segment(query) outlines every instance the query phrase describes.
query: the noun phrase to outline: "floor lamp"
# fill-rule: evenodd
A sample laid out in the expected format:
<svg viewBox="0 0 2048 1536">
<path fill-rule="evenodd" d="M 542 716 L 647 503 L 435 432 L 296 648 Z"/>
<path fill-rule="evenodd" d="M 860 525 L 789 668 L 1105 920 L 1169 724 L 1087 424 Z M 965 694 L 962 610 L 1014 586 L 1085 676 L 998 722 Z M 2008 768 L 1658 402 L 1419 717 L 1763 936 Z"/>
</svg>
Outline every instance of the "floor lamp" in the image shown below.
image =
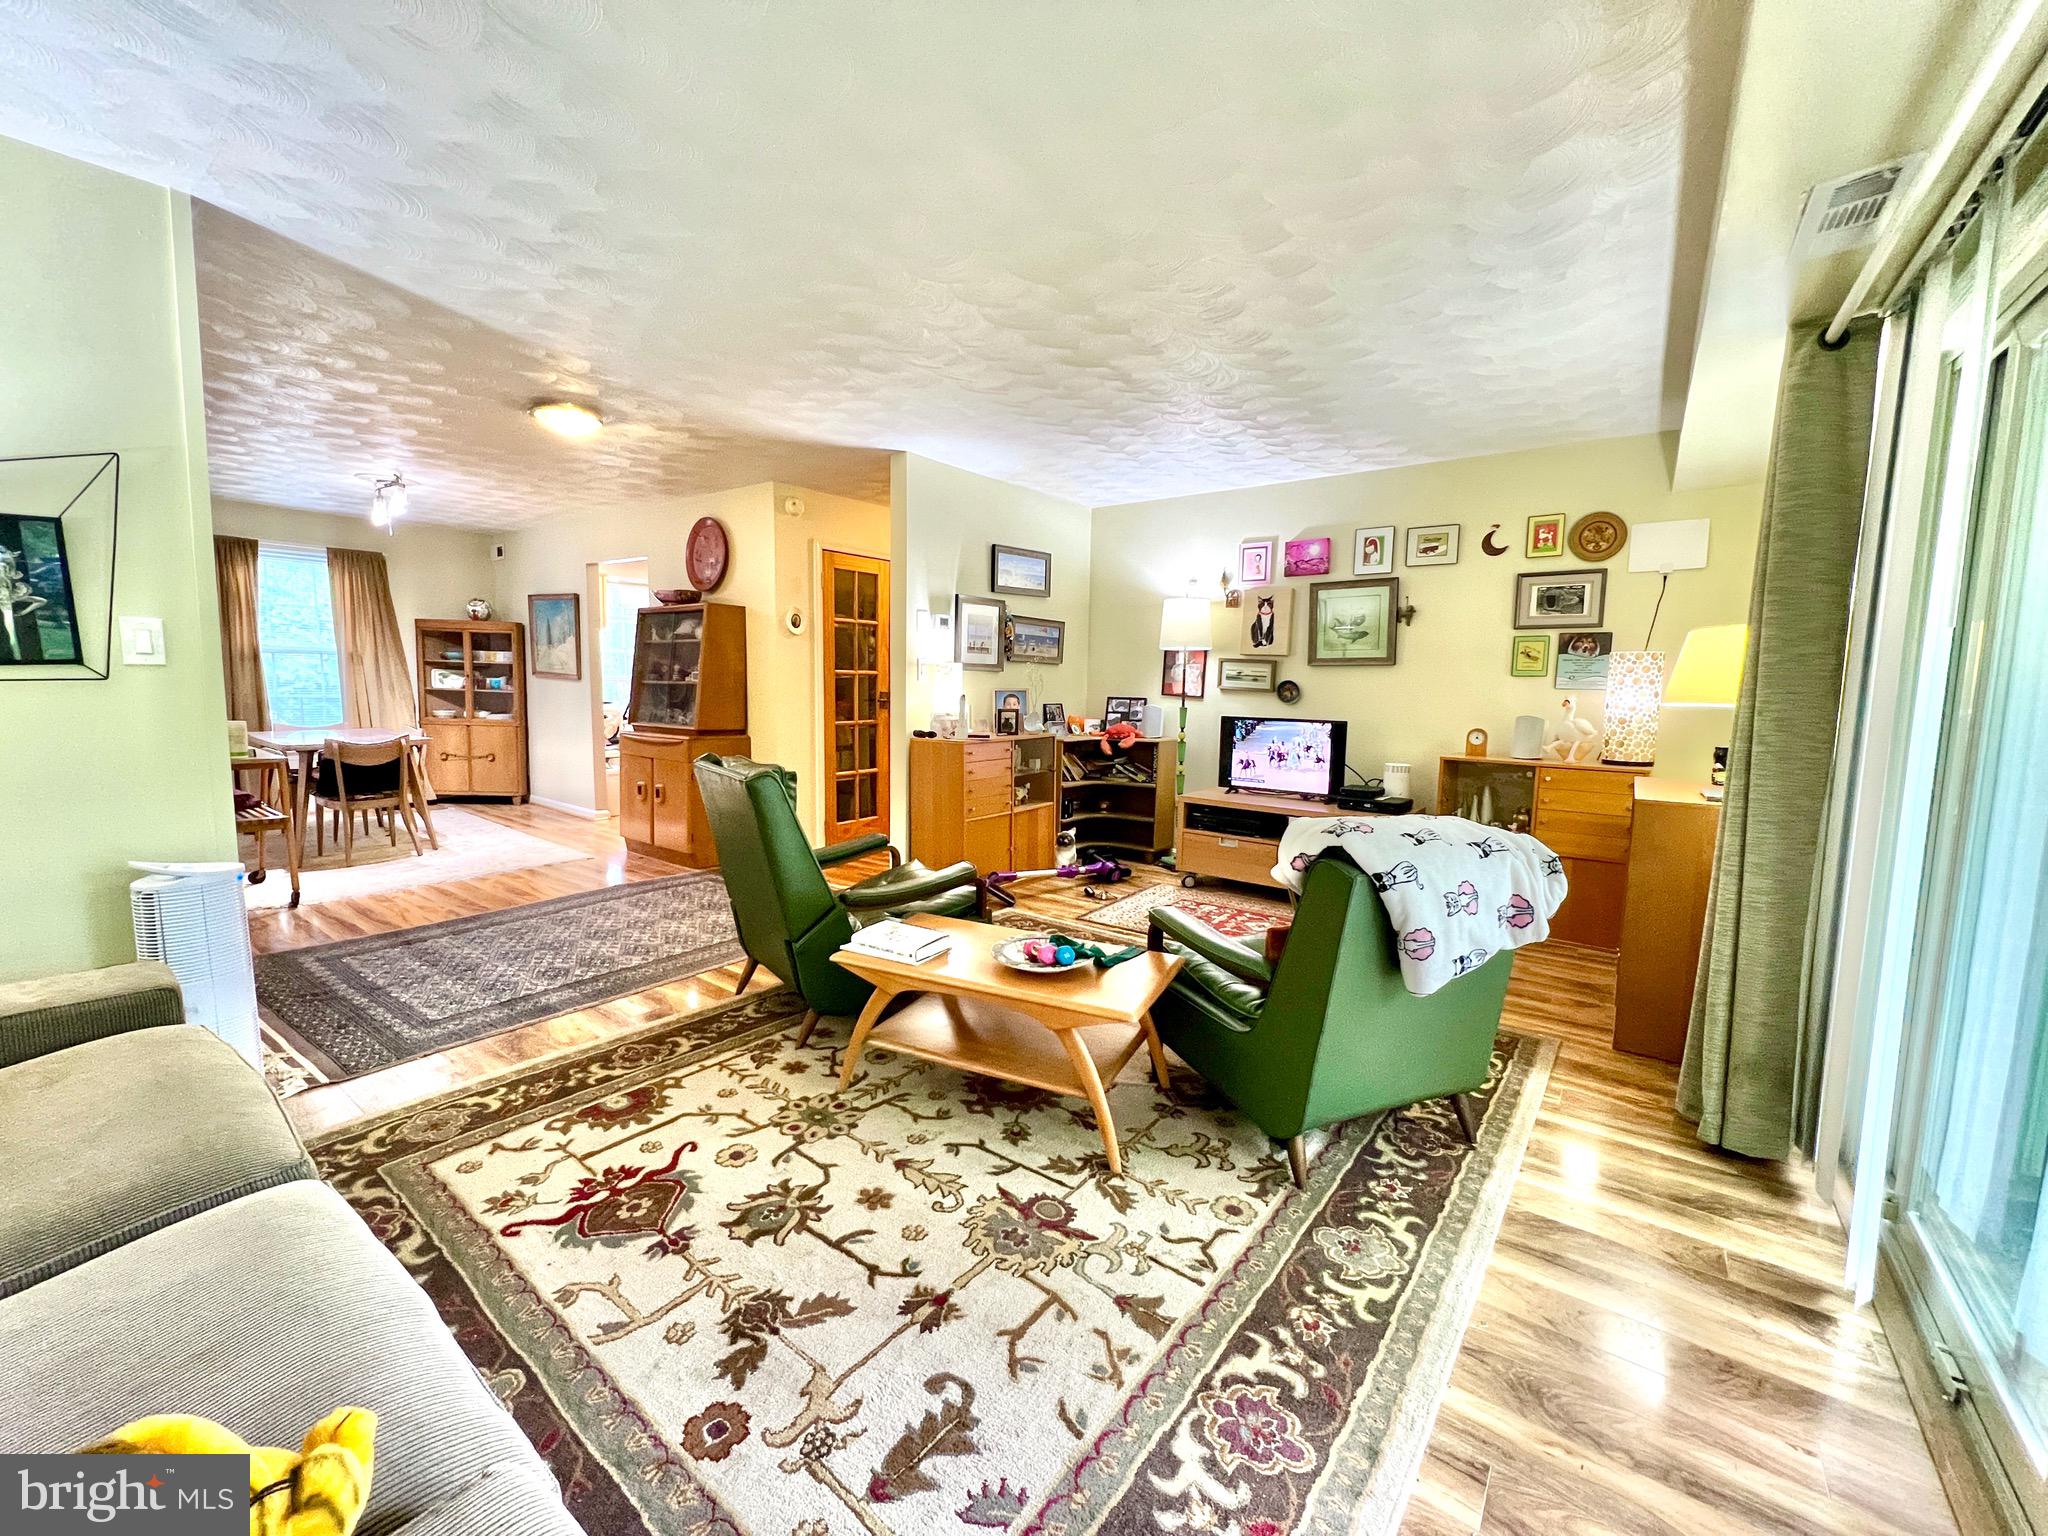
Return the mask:
<svg viewBox="0 0 2048 1536">
<path fill-rule="evenodd" d="M 1198 650 L 1206 655 L 1212 644 L 1211 605 L 1209 599 L 1198 596 L 1168 597 L 1163 604 L 1160 632 L 1160 648 L 1166 653 L 1180 653 L 1183 673 L 1179 704 L 1175 786 L 1176 800 L 1184 792 L 1188 703 L 1184 674 L 1186 653 Z"/>
</svg>

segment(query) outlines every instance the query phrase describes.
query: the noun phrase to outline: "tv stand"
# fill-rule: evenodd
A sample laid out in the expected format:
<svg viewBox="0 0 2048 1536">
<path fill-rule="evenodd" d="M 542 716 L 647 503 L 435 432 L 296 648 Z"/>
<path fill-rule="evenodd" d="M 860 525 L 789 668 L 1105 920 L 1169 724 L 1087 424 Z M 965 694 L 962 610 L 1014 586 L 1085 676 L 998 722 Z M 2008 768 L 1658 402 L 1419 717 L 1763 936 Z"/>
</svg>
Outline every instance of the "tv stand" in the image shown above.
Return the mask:
<svg viewBox="0 0 2048 1536">
<path fill-rule="evenodd" d="M 1176 860 L 1184 886 L 1194 886 L 1201 877 L 1225 879 L 1272 888 L 1283 888 L 1271 874 L 1287 824 L 1292 818 L 1369 815 L 1373 812 L 1341 812 L 1327 800 L 1257 791 L 1220 788 L 1186 792 L 1180 801 Z"/>
</svg>

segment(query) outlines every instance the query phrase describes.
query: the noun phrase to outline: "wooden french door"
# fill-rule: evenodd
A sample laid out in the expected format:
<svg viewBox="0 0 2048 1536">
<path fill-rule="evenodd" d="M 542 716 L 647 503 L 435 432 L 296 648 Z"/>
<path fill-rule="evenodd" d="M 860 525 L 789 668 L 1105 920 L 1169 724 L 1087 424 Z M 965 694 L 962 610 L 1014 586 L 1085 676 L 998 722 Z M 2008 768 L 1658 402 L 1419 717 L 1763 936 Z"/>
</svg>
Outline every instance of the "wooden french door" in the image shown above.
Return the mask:
<svg viewBox="0 0 2048 1536">
<path fill-rule="evenodd" d="M 822 639 L 825 666 L 823 756 L 826 767 L 823 834 L 827 842 L 889 829 L 889 566 L 886 560 L 828 550 L 823 553 L 821 613 L 826 617 Z"/>
</svg>

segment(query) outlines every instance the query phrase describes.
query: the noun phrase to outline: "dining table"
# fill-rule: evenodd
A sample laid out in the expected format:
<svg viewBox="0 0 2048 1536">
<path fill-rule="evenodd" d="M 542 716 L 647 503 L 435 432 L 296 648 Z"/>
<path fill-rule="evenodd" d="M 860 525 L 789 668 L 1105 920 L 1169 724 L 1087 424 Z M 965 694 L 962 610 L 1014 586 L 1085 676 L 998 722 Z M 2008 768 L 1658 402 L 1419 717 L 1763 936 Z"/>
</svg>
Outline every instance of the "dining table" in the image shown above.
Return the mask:
<svg viewBox="0 0 2048 1536">
<path fill-rule="evenodd" d="M 424 754 L 428 739 L 424 731 L 373 727 L 330 726 L 269 728 L 249 731 L 250 744 L 295 757 L 294 815 L 302 836 L 305 828 L 315 761 L 323 744 L 330 740 L 359 744 L 377 743 L 401 736 L 408 748 L 405 758 L 413 795 L 432 848 L 440 848 L 429 808 L 429 790 Z"/>
</svg>

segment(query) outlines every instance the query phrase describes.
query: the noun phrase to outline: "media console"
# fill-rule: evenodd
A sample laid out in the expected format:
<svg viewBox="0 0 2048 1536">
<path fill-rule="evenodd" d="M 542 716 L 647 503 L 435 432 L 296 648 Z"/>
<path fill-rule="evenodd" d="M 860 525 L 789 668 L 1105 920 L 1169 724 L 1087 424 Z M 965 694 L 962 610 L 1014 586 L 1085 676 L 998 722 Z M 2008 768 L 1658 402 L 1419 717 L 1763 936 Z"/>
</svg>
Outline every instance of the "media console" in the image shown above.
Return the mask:
<svg viewBox="0 0 2048 1536">
<path fill-rule="evenodd" d="M 1184 886 L 1192 886 L 1202 877 L 1225 879 L 1281 889 L 1272 872 L 1288 821 L 1293 818 L 1382 814 L 1368 811 L 1341 811 L 1330 801 L 1250 791 L 1215 789 L 1186 792 L 1180 801 L 1176 860 Z"/>
</svg>

